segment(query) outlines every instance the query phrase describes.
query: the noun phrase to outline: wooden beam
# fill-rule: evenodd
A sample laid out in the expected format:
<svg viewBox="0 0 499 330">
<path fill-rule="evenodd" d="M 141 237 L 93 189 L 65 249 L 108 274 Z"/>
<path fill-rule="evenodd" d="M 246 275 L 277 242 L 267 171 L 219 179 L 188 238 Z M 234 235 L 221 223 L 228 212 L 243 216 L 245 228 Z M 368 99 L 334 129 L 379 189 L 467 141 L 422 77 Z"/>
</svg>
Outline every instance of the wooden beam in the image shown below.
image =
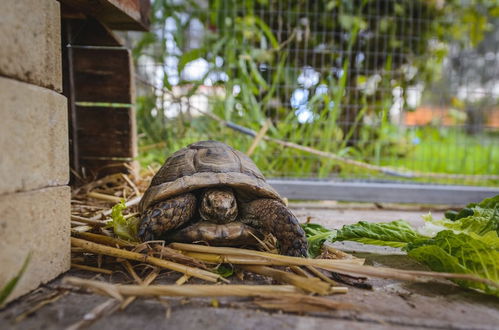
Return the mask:
<svg viewBox="0 0 499 330">
<path fill-rule="evenodd" d="M 72 30 L 76 32 L 71 43 L 72 46 L 82 45 L 122 47 L 124 43 L 122 40 L 107 27 L 97 20 L 90 18 L 83 19 L 73 19 L 69 20 Z"/>
<path fill-rule="evenodd" d="M 58 0 L 67 7 L 73 8 L 71 10 L 67 9 L 66 12 L 74 14 L 74 12 L 79 11 L 89 16 L 96 18 L 110 28 L 118 30 L 134 30 L 145 31 L 149 29 L 150 23 L 149 14 L 150 16 L 150 0 Z"/>
<path fill-rule="evenodd" d="M 281 196 L 291 199 L 300 200 L 333 200 L 342 201 L 407 203 L 430 204 L 463 205 L 473 202 L 478 202 L 484 199 L 499 194 L 499 188 L 471 186 L 439 185 L 426 184 L 398 183 L 358 182 L 339 182 L 323 180 L 298 180 L 272 179 L 268 182 L 278 191 Z"/>
</svg>

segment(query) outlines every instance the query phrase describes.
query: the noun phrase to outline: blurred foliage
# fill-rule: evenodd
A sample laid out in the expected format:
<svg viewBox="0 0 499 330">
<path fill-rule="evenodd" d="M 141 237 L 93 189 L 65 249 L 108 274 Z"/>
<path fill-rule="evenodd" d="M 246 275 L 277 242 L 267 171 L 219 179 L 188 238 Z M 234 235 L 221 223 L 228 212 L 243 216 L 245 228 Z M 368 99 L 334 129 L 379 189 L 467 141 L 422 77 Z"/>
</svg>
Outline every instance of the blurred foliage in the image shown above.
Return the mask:
<svg viewBox="0 0 499 330">
<path fill-rule="evenodd" d="M 414 133 L 404 131 L 390 120 L 390 110 L 395 103 L 394 90 L 399 90 L 401 108 L 408 109 L 406 89 L 418 84 L 427 85 L 441 76 L 442 62 L 447 55 L 450 43 L 471 47 L 480 43 L 491 26 L 490 19 L 499 15 L 496 1 L 388 0 L 297 0 L 247 0 L 243 2 L 227 0 L 153 0 L 153 29 L 141 37 L 134 50 L 138 74 L 159 88 L 141 85 L 137 102 L 137 121 L 142 145 L 162 143 L 159 152 L 149 152 L 143 157 L 144 162 L 161 161 L 172 151 L 198 139 L 218 139 L 244 151 L 251 145 L 251 139 L 224 127 L 208 118 L 196 115 L 193 99 L 204 85 L 211 85 L 213 92 L 208 96 L 209 110 L 222 118 L 256 130 L 270 117 L 273 123 L 269 135 L 345 156 L 380 164 L 383 158 L 393 159 L 406 157 L 414 151 Z M 331 160 L 313 158 L 306 154 L 262 142 L 253 158 L 264 172 L 271 175 L 295 174 L 299 176 L 329 176 L 351 170 Z M 194 80 L 188 73 L 196 70 L 195 65 L 201 58 L 206 68 Z M 293 96 L 298 90 L 302 96 L 301 100 Z"/>
</svg>

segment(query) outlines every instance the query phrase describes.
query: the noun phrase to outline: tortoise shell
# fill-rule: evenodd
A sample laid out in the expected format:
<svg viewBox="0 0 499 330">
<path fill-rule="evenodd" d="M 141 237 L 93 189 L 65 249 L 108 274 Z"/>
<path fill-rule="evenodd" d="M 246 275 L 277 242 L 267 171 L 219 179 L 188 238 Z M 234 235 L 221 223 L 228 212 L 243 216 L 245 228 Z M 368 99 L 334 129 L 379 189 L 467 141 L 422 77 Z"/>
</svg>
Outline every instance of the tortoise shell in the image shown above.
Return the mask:
<svg viewBox="0 0 499 330">
<path fill-rule="evenodd" d="M 209 187 L 220 186 L 231 187 L 236 191 L 238 198 L 246 201 L 258 198 L 272 198 L 283 202 L 279 195 L 266 181 L 264 176 L 249 157 L 225 144 L 217 141 L 199 141 L 179 150 L 169 157 L 153 178 L 149 187 L 144 194 L 139 205 L 140 212 L 159 201 L 187 192 Z"/>
</svg>

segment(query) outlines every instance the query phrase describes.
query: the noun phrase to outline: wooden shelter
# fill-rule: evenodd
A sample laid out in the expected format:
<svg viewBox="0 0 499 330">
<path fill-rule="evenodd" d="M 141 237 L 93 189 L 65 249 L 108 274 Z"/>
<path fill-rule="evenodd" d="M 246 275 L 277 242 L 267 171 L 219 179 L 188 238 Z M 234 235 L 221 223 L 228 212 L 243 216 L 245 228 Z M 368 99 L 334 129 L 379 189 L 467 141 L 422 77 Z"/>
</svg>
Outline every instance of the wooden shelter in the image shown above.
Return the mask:
<svg viewBox="0 0 499 330">
<path fill-rule="evenodd" d="M 137 153 L 135 137 L 136 133 L 133 109 L 134 97 L 133 65 L 130 51 L 111 30 L 146 30 L 149 25 L 149 0 L 105 0 L 93 1 L 61 0 L 62 31 L 63 93 L 68 98 L 70 141 L 70 156 L 71 168 L 78 174 L 97 176 L 119 171 L 128 171 L 133 165 L 133 159 Z"/>
</svg>

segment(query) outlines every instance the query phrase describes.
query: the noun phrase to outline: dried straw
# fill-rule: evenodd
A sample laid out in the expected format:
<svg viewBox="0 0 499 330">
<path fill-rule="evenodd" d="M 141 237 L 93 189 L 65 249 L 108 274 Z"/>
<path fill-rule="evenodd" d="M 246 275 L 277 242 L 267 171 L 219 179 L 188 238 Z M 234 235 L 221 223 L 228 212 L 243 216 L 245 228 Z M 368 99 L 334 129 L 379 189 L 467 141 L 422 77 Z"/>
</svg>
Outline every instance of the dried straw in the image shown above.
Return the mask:
<svg viewBox="0 0 499 330">
<path fill-rule="evenodd" d="M 286 262 L 288 266 L 311 266 L 335 272 L 343 273 L 356 276 L 369 276 L 419 282 L 427 282 L 431 279 L 458 279 L 474 281 L 497 287 L 499 287 L 499 284 L 487 279 L 468 274 L 447 273 L 439 272 L 402 270 L 398 269 L 383 267 L 363 266 L 364 259 L 311 259 L 295 257 L 276 255 L 264 252 L 236 248 L 220 247 L 210 247 L 192 244 L 178 243 L 172 243 L 171 246 L 176 249 L 185 251 L 215 253 L 215 254 L 239 256 L 246 256 L 261 257 L 271 261 L 275 261 L 280 265 Z"/>
<path fill-rule="evenodd" d="M 88 280 L 75 277 L 65 277 L 63 283 L 87 289 L 99 294 L 105 295 L 109 295 L 119 300 L 123 301 L 125 296 L 140 296 L 144 297 L 161 296 L 203 297 L 241 296 L 243 297 L 269 295 L 275 295 L 295 293 L 300 293 L 299 289 L 290 285 L 153 285 L 149 286 L 133 285 L 118 285 L 92 280 Z"/>
<path fill-rule="evenodd" d="M 266 296 L 257 298 L 252 302 L 257 306 L 268 309 L 274 309 L 289 312 L 296 312 L 300 313 L 307 312 L 328 312 L 332 310 L 351 310 L 356 309 L 354 305 L 348 303 L 338 302 L 326 298 L 310 296 L 301 294 L 285 294 L 287 295 L 275 296 Z"/>
<path fill-rule="evenodd" d="M 105 274 L 110 275 L 114 272 L 112 270 L 85 265 L 73 263 L 71 263 L 71 267 L 74 268 L 90 271 Z"/>
<path fill-rule="evenodd" d="M 72 236 L 75 236 L 79 238 L 85 239 L 85 240 L 101 244 L 113 246 L 128 247 L 133 247 L 137 245 L 136 243 L 135 243 L 120 239 L 98 234 L 86 232 L 77 232 L 72 230 Z"/>
<path fill-rule="evenodd" d="M 255 273 L 262 275 L 271 277 L 277 281 L 287 283 L 295 286 L 302 289 L 307 292 L 314 293 L 322 295 L 328 295 L 331 291 L 331 285 L 323 281 L 318 278 L 307 278 L 284 271 L 264 266 L 251 266 L 242 266 L 242 269 Z"/>
<path fill-rule="evenodd" d="M 107 225 L 107 222 L 105 221 L 95 220 L 91 219 L 76 215 L 71 215 L 71 220 L 82 223 L 87 224 L 93 226 L 102 227 Z"/>
<path fill-rule="evenodd" d="M 72 237 L 71 242 L 72 246 L 83 248 L 88 252 L 106 255 L 114 257 L 127 259 L 147 263 L 156 266 L 176 271 L 211 282 L 217 282 L 217 280 L 228 281 L 220 276 L 211 272 L 176 263 L 169 261 L 122 249 L 115 248 L 95 243 Z"/>
<path fill-rule="evenodd" d="M 115 196 L 101 193 L 92 191 L 87 194 L 87 196 L 92 198 L 99 199 L 105 201 L 116 203 L 120 203 L 122 198 Z"/>
<path fill-rule="evenodd" d="M 138 283 L 143 286 L 147 286 L 151 284 L 157 277 L 159 275 L 159 271 L 155 267 L 148 275 L 143 281 L 139 278 L 138 279 Z M 137 297 L 135 296 L 129 296 L 121 303 L 120 308 L 122 310 L 126 309 L 126 307 L 132 303 Z M 187 275 L 182 275 L 185 276 Z"/>
</svg>

